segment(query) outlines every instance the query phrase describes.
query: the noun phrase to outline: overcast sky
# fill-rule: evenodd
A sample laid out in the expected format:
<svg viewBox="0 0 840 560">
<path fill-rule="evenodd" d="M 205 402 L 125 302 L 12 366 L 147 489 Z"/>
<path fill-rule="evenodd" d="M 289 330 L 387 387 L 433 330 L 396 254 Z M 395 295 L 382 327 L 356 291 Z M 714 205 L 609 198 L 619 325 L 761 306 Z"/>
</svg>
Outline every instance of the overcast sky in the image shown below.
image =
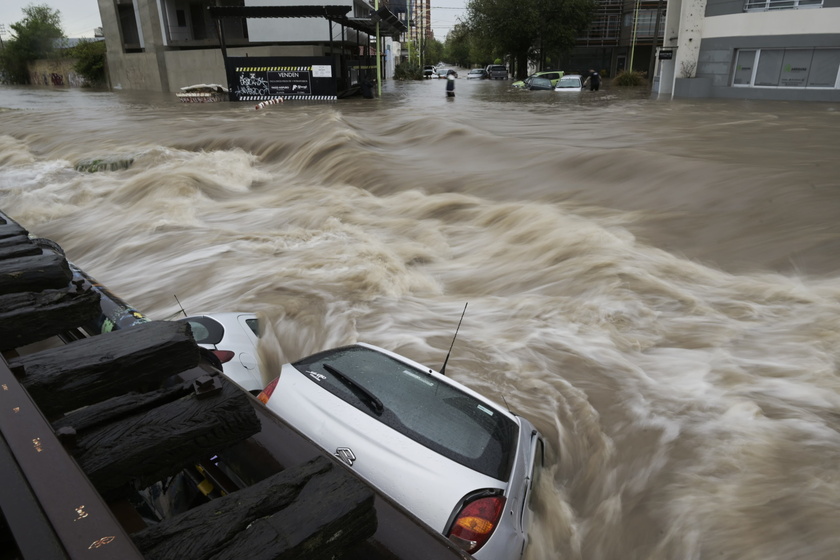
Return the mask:
<svg viewBox="0 0 840 560">
<path fill-rule="evenodd" d="M 0 24 L 5 25 L 5 32 L 1 37 L 8 40 L 11 30 L 10 25 L 23 19 L 22 8 L 30 4 L 40 5 L 45 4 L 60 11 L 63 29 L 68 37 L 93 37 L 94 29 L 101 26 L 97 0 L 0 0 Z M 436 39 L 444 41 L 447 33 L 459 20 L 464 18 L 464 7 L 467 0 L 431 0 L 431 23 Z M 324 0 L 324 4 L 329 4 L 329 0 Z"/>
</svg>

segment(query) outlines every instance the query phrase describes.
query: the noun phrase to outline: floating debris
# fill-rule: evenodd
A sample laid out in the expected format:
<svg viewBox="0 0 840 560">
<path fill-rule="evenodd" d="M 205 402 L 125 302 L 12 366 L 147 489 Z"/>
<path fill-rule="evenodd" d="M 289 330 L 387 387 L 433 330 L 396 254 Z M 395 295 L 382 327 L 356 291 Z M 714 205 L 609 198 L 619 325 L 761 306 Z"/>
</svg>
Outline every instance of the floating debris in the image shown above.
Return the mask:
<svg viewBox="0 0 840 560">
<path fill-rule="evenodd" d="M 135 162 L 133 157 L 113 157 L 109 158 L 95 158 L 83 160 L 76 163 L 74 167 L 76 171 L 92 173 L 103 171 L 116 171 L 129 168 Z"/>
</svg>

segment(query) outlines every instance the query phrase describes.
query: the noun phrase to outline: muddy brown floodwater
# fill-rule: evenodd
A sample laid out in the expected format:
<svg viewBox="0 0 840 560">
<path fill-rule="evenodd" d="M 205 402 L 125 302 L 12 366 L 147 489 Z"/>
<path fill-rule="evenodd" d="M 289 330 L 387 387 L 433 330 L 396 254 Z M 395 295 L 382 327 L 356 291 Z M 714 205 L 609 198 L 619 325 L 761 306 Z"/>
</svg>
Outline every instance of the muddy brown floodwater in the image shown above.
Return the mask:
<svg viewBox="0 0 840 560">
<path fill-rule="evenodd" d="M 643 92 L 612 89 L 577 94 L 513 91 L 507 82 L 457 80 L 455 99 L 445 98 L 444 81 L 384 84 L 382 98 L 320 103 L 287 102 L 257 111 L 251 104 L 182 105 L 169 95 L 0 88 L 0 169 L 0 208 L 37 235 L 58 241 L 71 260 L 151 318 L 166 319 L 179 312 L 175 295 L 189 312 L 248 310 L 260 313 L 267 329 L 259 344 L 264 372 L 276 371 L 277 364 L 335 345 L 364 340 L 440 368 L 465 301 L 470 303 L 446 372 L 532 420 L 546 436 L 550 452 L 527 560 L 835 559 L 840 546 L 840 375 L 840 156 L 840 105 L 713 100 L 655 102 Z M 105 162 L 112 170 L 86 174 L 75 166 Z"/>
</svg>

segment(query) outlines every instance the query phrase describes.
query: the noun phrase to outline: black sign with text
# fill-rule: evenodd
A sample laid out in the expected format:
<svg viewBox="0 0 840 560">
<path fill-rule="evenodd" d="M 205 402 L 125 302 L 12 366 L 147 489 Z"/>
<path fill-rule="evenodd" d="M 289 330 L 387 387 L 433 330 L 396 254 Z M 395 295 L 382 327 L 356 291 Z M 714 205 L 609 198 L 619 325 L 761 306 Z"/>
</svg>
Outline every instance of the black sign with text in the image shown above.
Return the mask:
<svg viewBox="0 0 840 560">
<path fill-rule="evenodd" d="M 331 57 L 227 57 L 227 69 L 229 96 L 231 101 L 263 101 L 282 97 L 286 99 L 337 99 L 336 79 Z"/>
</svg>

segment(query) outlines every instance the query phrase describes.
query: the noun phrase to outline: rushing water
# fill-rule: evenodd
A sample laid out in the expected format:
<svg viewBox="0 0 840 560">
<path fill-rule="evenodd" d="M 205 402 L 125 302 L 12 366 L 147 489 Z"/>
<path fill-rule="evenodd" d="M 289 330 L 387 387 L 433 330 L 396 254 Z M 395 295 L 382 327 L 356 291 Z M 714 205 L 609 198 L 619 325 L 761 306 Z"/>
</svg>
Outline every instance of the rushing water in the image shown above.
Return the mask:
<svg viewBox="0 0 840 560">
<path fill-rule="evenodd" d="M 250 310 L 261 312 L 268 326 L 260 350 L 265 369 L 330 346 L 365 340 L 440 368 L 465 303 L 469 305 L 446 372 L 532 420 L 548 438 L 550 461 L 528 559 L 835 559 L 840 549 L 840 181 L 838 105 L 731 101 L 653 101 L 642 93 L 611 89 L 581 94 L 511 91 L 508 83 L 458 80 L 455 99 L 444 98 L 444 82 L 385 83 L 382 98 L 320 103 L 289 102 L 257 110 L 250 104 L 185 105 L 166 95 L 0 88 L 0 149 L 0 208 L 35 234 L 59 242 L 69 259 L 154 320 L 177 314 L 176 295 L 188 312 Z M 109 161 L 114 170 L 91 173 L 74 170 L 76 164 Z"/>
</svg>

